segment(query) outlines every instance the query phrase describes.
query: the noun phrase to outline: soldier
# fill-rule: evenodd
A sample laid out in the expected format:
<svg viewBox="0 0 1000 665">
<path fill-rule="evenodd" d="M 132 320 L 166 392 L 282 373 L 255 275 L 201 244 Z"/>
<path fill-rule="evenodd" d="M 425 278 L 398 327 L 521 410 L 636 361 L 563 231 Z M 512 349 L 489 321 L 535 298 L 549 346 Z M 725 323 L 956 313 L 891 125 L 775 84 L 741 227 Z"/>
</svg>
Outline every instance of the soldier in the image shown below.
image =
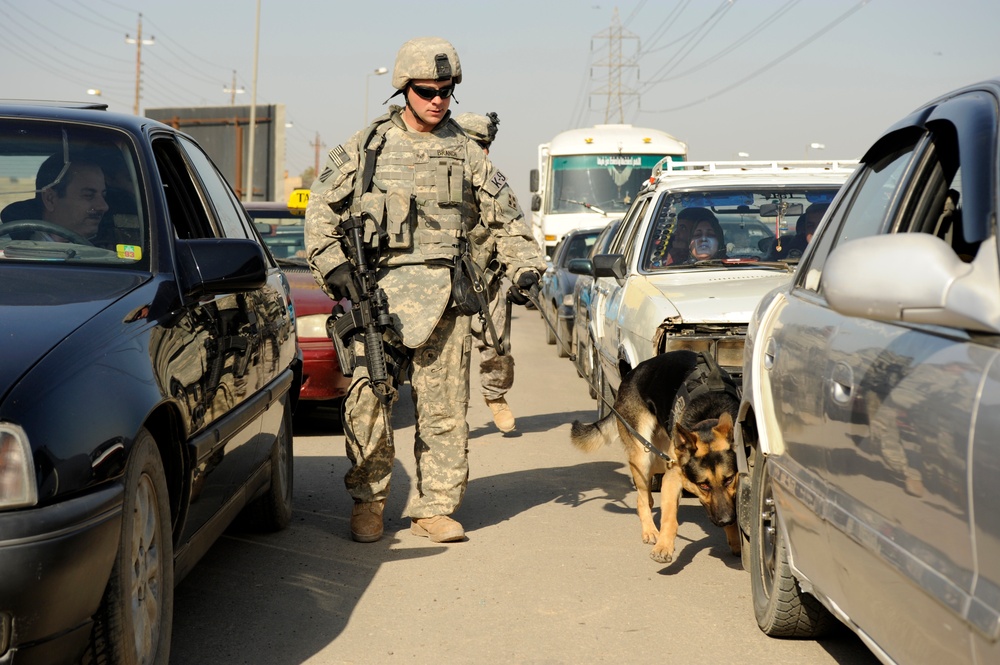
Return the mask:
<svg viewBox="0 0 1000 665">
<path fill-rule="evenodd" d="M 478 145 L 450 118 L 449 105 L 456 85 L 462 82 L 461 64 L 452 45 L 441 38 L 415 38 L 399 48 L 391 82 L 404 101 L 329 153 L 325 167 L 312 187 L 306 218 L 307 250 L 315 278 L 334 301 L 351 294 L 352 268 L 345 255 L 343 221 L 365 217 L 365 240 L 378 248 L 378 284 L 387 297 L 395 338 L 409 365 L 409 376 L 416 417 L 414 450 L 417 467 L 415 491 L 403 514 L 411 518 L 411 533 L 439 542 L 464 540 L 464 528 L 450 516 L 460 505 L 468 480 L 468 409 L 472 318 L 453 296 L 465 250 L 496 242 L 496 253 L 515 285 L 523 291 L 536 287 L 545 265 L 506 177 L 494 168 Z M 382 536 L 384 503 L 389 491 L 394 451 L 388 410 L 373 389 L 364 363 L 359 362 L 343 406 L 346 447 L 352 467 L 345 476 L 345 485 L 355 502 L 351 519 L 352 538 L 359 542 L 375 542 Z M 519 291 L 512 292 L 521 305 L 528 299 Z M 365 347 L 355 340 L 354 351 L 363 355 Z"/>
<path fill-rule="evenodd" d="M 492 413 L 495 424 L 501 432 L 511 432 L 515 427 L 515 418 L 505 398 L 514 381 L 514 358 L 509 354 L 500 355 L 491 342 L 484 327 L 478 319 L 473 319 L 474 342 L 480 356 L 479 372 L 482 394 Z M 454 119 L 462 128 L 488 155 L 490 147 L 496 136 L 499 122 L 497 114 L 493 112 L 486 115 L 471 113 L 462 113 Z M 503 331 L 506 320 L 506 309 L 504 300 L 500 295 L 502 288 L 488 306 L 495 331 Z M 477 257 L 477 264 L 484 267 L 495 252 L 495 241 L 490 240 L 485 247 L 477 248 L 482 257 Z"/>
</svg>

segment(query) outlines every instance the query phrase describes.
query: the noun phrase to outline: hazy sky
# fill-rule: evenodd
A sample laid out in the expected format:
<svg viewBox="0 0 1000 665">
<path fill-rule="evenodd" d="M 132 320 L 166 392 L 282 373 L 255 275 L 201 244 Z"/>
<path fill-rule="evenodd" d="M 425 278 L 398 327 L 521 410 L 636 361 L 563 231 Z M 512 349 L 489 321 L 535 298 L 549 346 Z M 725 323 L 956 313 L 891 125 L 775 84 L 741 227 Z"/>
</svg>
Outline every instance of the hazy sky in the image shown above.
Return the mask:
<svg viewBox="0 0 1000 665">
<path fill-rule="evenodd" d="M 688 144 L 691 159 L 732 160 L 739 151 L 763 159 L 856 158 L 891 123 L 920 104 L 957 87 L 1000 74 L 1000 0 L 624 0 L 620 2 L 550 0 L 379 2 L 328 0 L 261 0 L 257 103 L 285 103 L 289 121 L 286 169 L 293 175 L 314 164 L 317 136 L 324 154 L 362 126 L 368 85 L 368 116 L 375 117 L 392 91 L 389 76 L 368 76 L 379 66 L 391 69 L 398 46 L 412 37 L 434 35 L 449 39 L 459 51 L 464 76 L 453 111 L 498 112 L 501 122 L 492 156 L 525 202 L 528 170 L 535 165 L 538 145 L 564 129 L 605 122 L 608 96 L 588 93 L 608 89 L 610 31 L 616 10 L 622 30 L 622 84 L 627 92 L 622 119 L 616 102 L 608 120 L 665 130 Z M 0 0 L 0 75 L 5 97 L 81 100 L 94 87 L 114 111 L 132 112 L 136 79 L 136 45 L 125 43 L 126 34 L 135 39 L 141 11 L 144 38 L 156 43 L 143 46 L 141 107 L 228 105 L 235 70 L 238 103 L 249 104 L 253 85 L 256 1 L 180 0 Z M 825 145 L 825 150 L 806 150 L 813 141 Z"/>
</svg>

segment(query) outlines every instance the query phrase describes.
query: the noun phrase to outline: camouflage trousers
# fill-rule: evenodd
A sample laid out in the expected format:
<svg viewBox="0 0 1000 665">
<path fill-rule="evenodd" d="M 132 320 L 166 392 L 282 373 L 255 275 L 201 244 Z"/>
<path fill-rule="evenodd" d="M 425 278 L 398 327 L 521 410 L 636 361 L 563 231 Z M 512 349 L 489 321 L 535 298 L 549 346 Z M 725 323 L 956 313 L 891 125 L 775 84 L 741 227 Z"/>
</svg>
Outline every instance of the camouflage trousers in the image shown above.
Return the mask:
<svg viewBox="0 0 1000 665">
<path fill-rule="evenodd" d="M 472 341 L 470 329 L 471 319 L 449 308 L 442 316 L 427 342 L 419 348 L 411 350 L 410 381 L 415 417 L 414 453 L 416 464 L 415 490 L 404 512 L 405 517 L 420 518 L 452 514 L 461 503 L 468 480 L 468 425 L 466 419 L 469 396 L 469 369 Z M 372 501 L 385 499 L 389 495 L 394 448 L 390 445 L 385 423 L 391 423 L 391 406 L 385 414 L 378 399 L 367 383 L 367 369 L 360 360 L 353 377 L 352 385 L 344 403 L 344 426 L 347 454 L 352 466 L 345 476 L 346 488 L 355 501 Z"/>
<path fill-rule="evenodd" d="M 477 316 L 473 320 L 472 331 L 474 339 L 474 346 L 478 350 L 480 358 L 479 374 L 483 397 L 487 400 L 496 400 L 505 395 L 512 386 L 514 378 L 514 360 L 511 354 L 500 356 L 492 344 L 492 337 L 483 327 Z M 503 334 L 506 318 L 505 298 L 501 294 L 490 303 L 490 312 L 494 328 L 498 336 Z"/>
</svg>

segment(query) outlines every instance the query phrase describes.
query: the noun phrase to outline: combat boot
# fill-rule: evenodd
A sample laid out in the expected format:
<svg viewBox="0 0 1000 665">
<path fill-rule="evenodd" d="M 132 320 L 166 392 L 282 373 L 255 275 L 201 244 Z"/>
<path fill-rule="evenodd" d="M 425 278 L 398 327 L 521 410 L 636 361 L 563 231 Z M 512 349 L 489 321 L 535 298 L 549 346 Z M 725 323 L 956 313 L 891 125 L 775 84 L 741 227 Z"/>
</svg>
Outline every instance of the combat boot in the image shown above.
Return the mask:
<svg viewBox="0 0 1000 665">
<path fill-rule="evenodd" d="M 350 522 L 352 537 L 354 541 L 364 543 L 375 542 L 379 540 L 383 533 L 383 522 L 384 500 L 370 502 L 355 502 Z"/>
<path fill-rule="evenodd" d="M 462 525 L 450 517 L 441 515 L 427 518 L 413 518 L 411 525 L 411 533 L 421 537 L 427 537 L 434 543 L 449 542 L 462 540 L 466 537 Z"/>
<path fill-rule="evenodd" d="M 493 415 L 493 420 L 500 431 L 505 433 L 514 430 L 515 426 L 515 419 L 504 396 L 501 396 L 494 400 L 486 399 L 487 404 L 491 410 Z"/>
</svg>

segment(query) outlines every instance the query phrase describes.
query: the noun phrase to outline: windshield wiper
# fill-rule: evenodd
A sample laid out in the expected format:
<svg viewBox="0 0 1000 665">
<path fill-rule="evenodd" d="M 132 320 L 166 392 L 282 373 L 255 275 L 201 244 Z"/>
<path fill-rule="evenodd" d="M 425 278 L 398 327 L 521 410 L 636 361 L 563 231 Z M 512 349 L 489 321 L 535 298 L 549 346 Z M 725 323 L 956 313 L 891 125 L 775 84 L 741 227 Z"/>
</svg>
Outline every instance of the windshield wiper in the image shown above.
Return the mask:
<svg viewBox="0 0 1000 665">
<path fill-rule="evenodd" d="M 580 205 L 584 207 L 589 210 L 602 215 L 607 216 L 607 213 L 602 209 L 598 207 L 588 203 L 580 201 L 568 199 L 560 199 L 560 201 L 575 204 Z"/>
</svg>

